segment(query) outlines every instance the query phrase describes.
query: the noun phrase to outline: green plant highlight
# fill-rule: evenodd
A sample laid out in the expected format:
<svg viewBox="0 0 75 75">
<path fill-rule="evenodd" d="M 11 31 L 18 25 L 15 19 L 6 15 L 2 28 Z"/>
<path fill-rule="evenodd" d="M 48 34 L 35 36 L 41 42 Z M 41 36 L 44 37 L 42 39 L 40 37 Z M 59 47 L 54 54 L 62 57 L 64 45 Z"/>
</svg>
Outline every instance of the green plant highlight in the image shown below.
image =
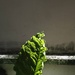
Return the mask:
<svg viewBox="0 0 75 75">
<path fill-rule="evenodd" d="M 43 33 L 37 33 L 36 35 L 32 36 L 30 40 L 29 40 L 23 45 L 22 46 L 21 51 L 20 49 L 19 55 L 15 64 L 14 69 L 16 71 L 16 75 L 41 75 L 42 74 L 42 70 L 44 66 L 44 62 L 47 60 L 46 57 L 45 52 L 47 49 L 47 47 L 45 45 L 45 40 L 42 38 L 46 35 Z"/>
</svg>

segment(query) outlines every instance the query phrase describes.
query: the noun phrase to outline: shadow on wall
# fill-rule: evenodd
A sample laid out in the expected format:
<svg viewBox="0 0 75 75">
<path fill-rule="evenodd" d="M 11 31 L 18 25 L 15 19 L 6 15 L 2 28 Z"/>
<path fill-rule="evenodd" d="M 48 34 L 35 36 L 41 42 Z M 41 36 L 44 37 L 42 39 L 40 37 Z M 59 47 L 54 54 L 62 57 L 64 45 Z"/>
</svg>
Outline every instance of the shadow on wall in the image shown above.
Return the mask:
<svg viewBox="0 0 75 75">
<path fill-rule="evenodd" d="M 0 69 L 0 75 L 16 75 L 16 72 L 13 70 L 13 66 L 14 66 L 13 64 L 0 64 L 1 67 L 1 69 Z M 2 72 L 1 72 L 2 71 Z M 3 73 L 4 72 L 4 73 Z M 2 73 L 2 74 L 1 74 Z"/>
<path fill-rule="evenodd" d="M 68 43 L 57 44 L 53 46 L 54 45 L 50 46 L 47 45 L 48 50 L 47 50 L 46 54 L 49 55 L 75 55 L 75 42 L 72 41 Z M 6 42 L 2 42 L 1 40 L 0 45 L 0 54 L 18 54 L 21 48 L 22 44 L 25 44 L 22 42 L 12 41 Z"/>
<path fill-rule="evenodd" d="M 0 54 L 17 54 L 21 48 L 21 46 L 23 43 L 22 42 L 10 41 L 8 42 L 0 42 Z"/>
<path fill-rule="evenodd" d="M 75 42 L 72 41 L 68 43 L 57 44 L 53 46 L 53 45 L 48 47 L 47 55 L 75 55 Z"/>
<path fill-rule="evenodd" d="M 6 72 L 6 70 L 1 67 L 0 68 L 0 75 L 7 75 Z"/>
</svg>

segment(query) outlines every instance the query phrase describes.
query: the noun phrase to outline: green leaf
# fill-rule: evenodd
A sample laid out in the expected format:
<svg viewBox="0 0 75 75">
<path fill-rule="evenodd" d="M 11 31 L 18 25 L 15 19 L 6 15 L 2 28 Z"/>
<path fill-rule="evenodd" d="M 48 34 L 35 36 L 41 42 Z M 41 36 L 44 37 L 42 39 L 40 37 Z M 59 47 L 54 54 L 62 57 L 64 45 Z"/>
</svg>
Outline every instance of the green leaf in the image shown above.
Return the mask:
<svg viewBox="0 0 75 75">
<path fill-rule="evenodd" d="M 16 71 L 16 75 L 41 75 L 42 74 L 42 70 L 44 66 L 44 62 L 47 60 L 46 57 L 45 53 L 47 49 L 45 46 L 45 40 L 42 38 L 46 35 L 43 33 L 37 33 L 36 35 L 32 36 L 30 40 L 29 40 L 24 44 L 23 44 L 21 49 L 19 53 L 19 55 L 14 66 L 14 70 Z"/>
</svg>

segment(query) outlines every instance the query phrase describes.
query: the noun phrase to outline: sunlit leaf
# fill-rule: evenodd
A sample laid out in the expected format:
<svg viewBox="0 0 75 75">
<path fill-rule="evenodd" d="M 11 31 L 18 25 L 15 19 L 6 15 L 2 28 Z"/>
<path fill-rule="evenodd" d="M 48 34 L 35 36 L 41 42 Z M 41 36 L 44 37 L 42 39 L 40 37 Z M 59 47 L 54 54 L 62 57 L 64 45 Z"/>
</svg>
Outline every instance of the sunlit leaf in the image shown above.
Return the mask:
<svg viewBox="0 0 75 75">
<path fill-rule="evenodd" d="M 23 45 L 22 46 L 21 51 L 20 49 L 19 55 L 17 59 L 15 64 L 14 69 L 16 71 L 16 75 L 41 75 L 42 74 L 42 70 L 44 66 L 44 62 L 47 60 L 46 57 L 45 52 L 47 49 L 45 46 L 45 40 L 42 38 L 46 35 L 43 33 L 37 33 L 36 35 L 32 36 L 30 40 L 26 41 L 27 42 Z"/>
</svg>

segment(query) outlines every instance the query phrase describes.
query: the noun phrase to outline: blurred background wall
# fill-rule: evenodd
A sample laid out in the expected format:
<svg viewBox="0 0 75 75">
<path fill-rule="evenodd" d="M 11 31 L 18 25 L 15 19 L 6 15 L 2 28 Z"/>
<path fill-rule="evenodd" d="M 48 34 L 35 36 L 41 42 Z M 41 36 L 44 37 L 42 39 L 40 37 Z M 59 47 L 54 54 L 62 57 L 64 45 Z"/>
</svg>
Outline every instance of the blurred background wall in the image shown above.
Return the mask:
<svg viewBox="0 0 75 75">
<path fill-rule="evenodd" d="M 61 42 L 75 41 L 75 0 L 0 0 L 0 42 L 5 42 L 5 43 L 14 41 L 22 43 L 27 40 L 30 39 L 31 36 L 36 34 L 37 32 L 44 31 L 46 35 L 45 40 L 46 38 L 46 43 L 50 45 L 52 44 L 63 43 Z"/>
<path fill-rule="evenodd" d="M 43 75 L 75 75 L 75 65 L 55 65 L 45 64 L 45 66 L 43 70 Z M 15 65 L 11 64 L 2 64 L 4 65 L 0 65 L 2 66 L 4 70 L 6 70 L 7 75 L 15 75 L 16 74 L 14 70 L 13 72 L 13 66 Z"/>
<path fill-rule="evenodd" d="M 37 32 L 44 31 L 46 35 L 45 40 L 46 38 L 46 43 L 49 45 L 55 44 L 59 44 L 64 42 L 75 41 L 75 0 L 0 0 L 0 47 L 4 47 L 8 48 L 17 46 L 18 47 L 27 40 L 30 39 L 31 36 L 36 34 Z M 50 74 L 53 75 L 63 75 L 61 74 L 68 75 L 75 75 L 75 66 L 53 66 L 55 65 L 51 66 L 47 65 L 46 66 L 44 69 L 43 75 L 45 74 L 50 75 Z M 13 65 L 6 65 L 8 64 L 2 66 L 7 70 L 7 71 L 9 75 L 12 74 L 14 75 L 12 71 L 11 73 Z"/>
</svg>

